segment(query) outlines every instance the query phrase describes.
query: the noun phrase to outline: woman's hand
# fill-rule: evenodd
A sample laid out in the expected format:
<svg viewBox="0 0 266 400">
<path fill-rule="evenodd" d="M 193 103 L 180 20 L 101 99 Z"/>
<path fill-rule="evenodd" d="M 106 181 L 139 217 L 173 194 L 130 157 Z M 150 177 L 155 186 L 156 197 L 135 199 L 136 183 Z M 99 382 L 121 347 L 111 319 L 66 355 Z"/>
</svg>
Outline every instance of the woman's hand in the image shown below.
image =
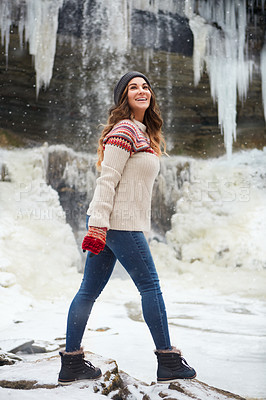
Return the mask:
<svg viewBox="0 0 266 400">
<path fill-rule="evenodd" d="M 106 236 L 107 228 L 102 228 L 91 226 L 90 225 L 88 232 L 84 238 L 82 243 L 82 247 L 83 251 L 87 250 L 95 254 L 98 254 L 104 249 L 106 241 Z"/>
</svg>

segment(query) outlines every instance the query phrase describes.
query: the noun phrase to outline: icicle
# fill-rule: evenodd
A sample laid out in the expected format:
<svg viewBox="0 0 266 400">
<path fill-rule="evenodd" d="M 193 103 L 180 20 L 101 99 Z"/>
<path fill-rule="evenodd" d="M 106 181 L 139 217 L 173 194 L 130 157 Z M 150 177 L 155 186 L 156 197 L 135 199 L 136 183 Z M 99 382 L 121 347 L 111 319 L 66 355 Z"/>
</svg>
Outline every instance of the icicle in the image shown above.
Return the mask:
<svg viewBox="0 0 266 400">
<path fill-rule="evenodd" d="M 36 93 L 37 97 L 42 84 L 46 88 L 49 84 L 52 77 L 53 66 L 56 47 L 56 37 L 58 25 L 58 15 L 60 7 L 62 6 L 63 0 L 53 0 L 53 2 L 46 0 L 37 1 L 35 0 L 27 0 L 27 13 L 24 27 L 25 31 L 25 38 L 29 43 L 29 51 L 34 57 L 34 62 L 36 73 Z"/>
<path fill-rule="evenodd" d="M 13 15 L 19 8 L 21 12 L 18 27 L 21 47 L 23 42 L 23 33 L 25 36 L 25 41 L 28 41 L 30 54 L 34 57 L 34 64 L 36 72 L 36 96 L 43 84 L 45 88 L 49 85 L 52 75 L 56 45 L 56 37 L 58 25 L 58 16 L 59 10 L 63 3 L 63 0 L 16 0 L 11 2 L 8 0 L 2 0 L 0 7 L 0 24 L 1 28 L 2 46 L 5 40 L 5 50 L 7 55 L 8 53 L 10 30 L 12 23 L 12 13 Z"/>
<path fill-rule="evenodd" d="M 264 107 L 264 112 L 265 122 L 266 120 L 266 44 L 264 44 L 264 46 L 261 52 L 261 60 L 260 64 L 261 72 L 262 92 L 263 103 Z"/>
<path fill-rule="evenodd" d="M 8 52 L 10 37 L 10 28 L 12 24 L 12 7 L 8 1 L 2 1 L 0 4 L 0 18 L 1 38 L 1 44 L 3 47 L 5 44 L 5 47 L 6 65 L 8 65 Z M 15 0 L 15 6 L 17 5 Z"/>
<path fill-rule="evenodd" d="M 237 92 L 242 102 L 246 99 L 249 83 L 252 76 L 253 63 L 246 60 L 246 52 L 245 35 L 247 19 L 246 10 L 246 0 L 242 0 L 238 2 L 233 2 L 229 0 L 222 0 L 217 3 L 210 0 L 198 3 L 198 11 L 199 15 L 194 14 L 194 9 L 195 5 L 193 0 L 186 0 L 186 6 L 185 10 L 186 14 L 190 20 L 190 26 L 193 32 L 194 38 L 194 52 L 193 56 L 194 68 L 194 79 L 196 86 L 201 78 L 204 62 L 210 79 L 211 94 L 214 101 L 217 101 L 218 107 L 218 117 L 221 128 L 221 132 L 224 136 L 224 141 L 228 158 L 231 158 L 233 140 L 236 140 L 236 136 Z"/>
<path fill-rule="evenodd" d="M 195 16 L 190 22 L 190 26 L 193 32 L 194 42 L 193 62 L 194 72 L 194 83 L 196 87 L 201 79 L 201 77 L 203 70 L 206 51 L 206 47 L 207 37 L 209 32 L 209 28 L 210 28 L 206 22 L 203 18 L 199 16 Z"/>
</svg>

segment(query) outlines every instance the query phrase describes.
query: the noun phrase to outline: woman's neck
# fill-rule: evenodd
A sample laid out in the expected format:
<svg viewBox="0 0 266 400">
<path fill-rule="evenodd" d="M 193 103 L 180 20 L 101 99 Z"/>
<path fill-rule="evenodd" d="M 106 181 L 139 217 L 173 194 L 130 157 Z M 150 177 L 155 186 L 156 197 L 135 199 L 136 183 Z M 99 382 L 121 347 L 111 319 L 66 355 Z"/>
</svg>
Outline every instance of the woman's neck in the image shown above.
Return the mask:
<svg viewBox="0 0 266 400">
<path fill-rule="evenodd" d="M 146 127 L 143 123 L 139 121 L 134 118 L 133 117 L 133 122 L 140 128 L 142 132 L 146 133 Z"/>
<path fill-rule="evenodd" d="M 144 112 L 140 110 L 138 111 L 140 112 L 134 113 L 134 114 L 133 118 L 137 121 L 141 122 L 142 123 L 143 123 L 145 112 L 144 110 Z"/>
</svg>

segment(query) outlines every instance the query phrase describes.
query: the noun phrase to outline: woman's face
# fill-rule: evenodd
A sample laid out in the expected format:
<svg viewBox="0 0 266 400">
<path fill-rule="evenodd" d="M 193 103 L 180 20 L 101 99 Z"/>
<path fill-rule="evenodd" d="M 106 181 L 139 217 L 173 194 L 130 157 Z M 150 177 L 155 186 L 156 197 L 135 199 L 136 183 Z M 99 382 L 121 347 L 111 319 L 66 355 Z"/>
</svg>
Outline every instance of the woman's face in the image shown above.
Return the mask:
<svg viewBox="0 0 266 400">
<path fill-rule="evenodd" d="M 128 84 L 128 103 L 130 108 L 133 113 L 135 118 L 140 120 L 143 119 L 145 112 L 150 104 L 151 94 L 149 86 L 145 80 L 141 77 L 134 77 Z"/>
</svg>

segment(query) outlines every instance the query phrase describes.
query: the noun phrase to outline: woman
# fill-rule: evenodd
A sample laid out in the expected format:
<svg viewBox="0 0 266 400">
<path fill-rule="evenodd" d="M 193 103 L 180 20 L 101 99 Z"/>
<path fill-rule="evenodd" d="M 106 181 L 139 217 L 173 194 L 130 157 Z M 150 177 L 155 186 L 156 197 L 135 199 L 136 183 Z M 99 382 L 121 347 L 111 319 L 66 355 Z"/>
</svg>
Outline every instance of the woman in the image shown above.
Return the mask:
<svg viewBox="0 0 266 400">
<path fill-rule="evenodd" d="M 130 275 L 141 294 L 143 315 L 151 333 L 156 349 L 155 353 L 158 359 L 157 382 L 166 382 L 184 378 L 195 378 L 196 371 L 188 365 L 181 355 L 180 351 L 171 346 L 165 307 L 156 270 L 144 233 L 150 231 L 150 214 L 152 190 L 155 179 L 159 171 L 159 158 L 164 140 L 161 133 L 162 119 L 148 78 L 140 72 L 130 71 L 121 77 L 114 90 L 114 98 L 115 106 L 110 109 L 108 121 L 99 140 L 98 157 L 98 165 L 101 169 L 92 201 L 87 212 L 87 224 L 88 232 L 82 243 L 82 249 L 89 251 L 86 262 L 83 280 L 79 290 L 72 302 L 68 316 L 66 342 L 66 350 L 60 353 L 62 365 L 58 380 L 60 384 L 68 384 L 76 380 L 95 379 L 101 377 L 101 371 L 84 358 L 81 342 L 90 312 L 95 301 L 109 280 L 117 258 Z"/>
</svg>

